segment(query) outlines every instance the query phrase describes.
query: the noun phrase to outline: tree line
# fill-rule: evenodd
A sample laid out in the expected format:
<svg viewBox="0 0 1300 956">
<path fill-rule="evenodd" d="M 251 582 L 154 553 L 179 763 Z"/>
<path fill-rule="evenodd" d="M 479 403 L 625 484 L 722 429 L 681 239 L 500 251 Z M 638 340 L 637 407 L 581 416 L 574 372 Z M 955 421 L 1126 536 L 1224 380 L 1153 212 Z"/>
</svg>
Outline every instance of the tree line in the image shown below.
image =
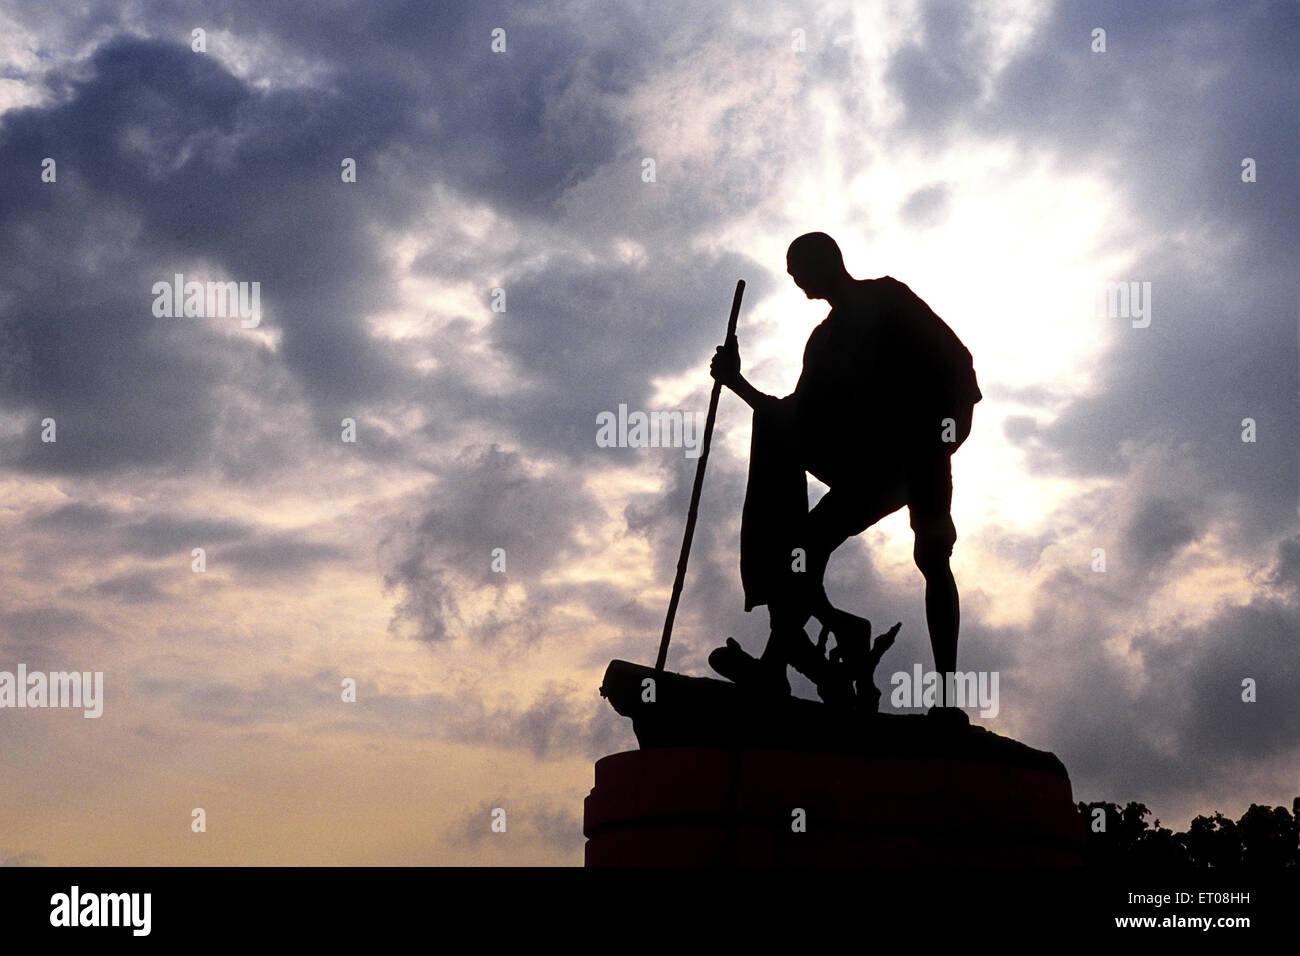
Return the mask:
<svg viewBox="0 0 1300 956">
<path fill-rule="evenodd" d="M 1300 868 L 1300 796 L 1295 797 L 1290 812 L 1283 806 L 1270 807 L 1252 804 L 1236 822 L 1219 812 L 1195 817 L 1185 831 L 1175 832 L 1161 825 L 1159 819 L 1146 821 L 1151 812 L 1145 805 L 1131 800 L 1125 807 L 1106 802 L 1077 803 L 1086 831 L 1085 864 L 1100 867 L 1140 866 L 1221 870 L 1269 870 Z"/>
</svg>

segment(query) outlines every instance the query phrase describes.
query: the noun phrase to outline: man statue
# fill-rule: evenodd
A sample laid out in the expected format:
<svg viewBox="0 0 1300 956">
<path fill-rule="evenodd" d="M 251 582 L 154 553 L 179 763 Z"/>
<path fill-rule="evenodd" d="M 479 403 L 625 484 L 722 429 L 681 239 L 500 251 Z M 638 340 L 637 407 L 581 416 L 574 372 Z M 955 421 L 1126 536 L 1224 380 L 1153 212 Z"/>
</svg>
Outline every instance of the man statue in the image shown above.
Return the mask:
<svg viewBox="0 0 1300 956">
<path fill-rule="evenodd" d="M 717 349 L 710 372 L 754 409 L 750 468 L 741 530 L 741 571 L 747 609 L 768 604 L 772 633 L 760 659 L 751 658 L 732 640 L 709 657 L 714 669 L 741 684 L 788 695 L 787 664 L 809 677 L 829 704 L 853 695 L 803 629 L 810 617 L 817 618 L 843 651 L 870 637 L 869 623 L 830 606 L 822 580 L 831 553 L 842 543 L 906 504 L 915 536 L 914 559 L 925 580 L 926 617 L 936 670 L 943 676 L 955 670 L 959 617 L 958 591 L 948 562 L 957 536 L 950 512 L 952 488 L 950 457 L 969 435 L 974 404 L 981 400 L 970 354 L 950 328 L 906 285 L 890 277 L 857 281 L 846 271 L 838 244 L 825 233 L 810 233 L 793 240 L 787 252 L 787 271 L 810 299 L 826 299 L 832 310 L 809 337 L 795 393 L 781 399 L 758 392 L 742 375 L 736 339 Z M 830 488 L 809 512 L 806 471 Z"/>
</svg>

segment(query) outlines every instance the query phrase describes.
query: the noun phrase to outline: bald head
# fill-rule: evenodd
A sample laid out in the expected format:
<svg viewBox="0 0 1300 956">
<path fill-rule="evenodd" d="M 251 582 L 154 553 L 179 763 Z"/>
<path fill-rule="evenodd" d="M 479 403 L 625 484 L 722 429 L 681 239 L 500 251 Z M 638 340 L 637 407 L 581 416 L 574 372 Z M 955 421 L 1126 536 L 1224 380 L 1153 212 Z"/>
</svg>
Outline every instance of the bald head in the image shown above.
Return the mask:
<svg viewBox="0 0 1300 956">
<path fill-rule="evenodd" d="M 814 232 L 799 236 L 790 245 L 787 252 L 787 270 L 799 287 L 811 298 L 833 299 L 852 279 L 845 268 L 841 251 L 833 238 L 823 232 Z"/>
</svg>

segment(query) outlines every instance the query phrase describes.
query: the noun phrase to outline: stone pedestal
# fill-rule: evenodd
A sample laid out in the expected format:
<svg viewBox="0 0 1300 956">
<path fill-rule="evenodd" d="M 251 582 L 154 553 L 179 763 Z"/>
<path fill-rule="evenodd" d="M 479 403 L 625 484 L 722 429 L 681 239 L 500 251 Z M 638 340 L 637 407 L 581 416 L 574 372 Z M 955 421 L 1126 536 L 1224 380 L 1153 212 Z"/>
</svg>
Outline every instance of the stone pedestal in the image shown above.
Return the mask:
<svg viewBox="0 0 1300 956">
<path fill-rule="evenodd" d="M 1054 755 L 970 724 L 961 713 L 901 714 L 834 710 L 816 701 L 755 695 L 727 682 L 662 672 L 624 661 L 612 661 L 600 690 L 617 712 L 631 719 L 641 750 L 607 756 L 595 764 L 595 787 L 585 801 L 586 865 L 979 867 L 1081 866 L 1085 826 L 1075 807 L 1066 768 Z"/>
<path fill-rule="evenodd" d="M 1051 755 L 1018 745 L 1026 759 L 1005 753 L 982 757 L 928 754 L 803 752 L 757 748 L 668 747 L 619 753 L 597 761 L 595 787 L 585 801 L 586 865 L 926 867 L 1080 866 L 1084 832 L 1064 769 Z"/>
</svg>

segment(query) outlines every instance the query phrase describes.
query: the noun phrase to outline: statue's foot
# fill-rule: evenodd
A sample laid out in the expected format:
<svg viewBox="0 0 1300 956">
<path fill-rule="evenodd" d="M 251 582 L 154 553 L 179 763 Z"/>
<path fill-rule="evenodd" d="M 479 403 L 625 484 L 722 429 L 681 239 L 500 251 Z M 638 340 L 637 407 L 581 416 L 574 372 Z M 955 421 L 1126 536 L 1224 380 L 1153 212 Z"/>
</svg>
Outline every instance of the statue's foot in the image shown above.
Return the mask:
<svg viewBox="0 0 1300 956">
<path fill-rule="evenodd" d="M 719 674 L 741 687 L 774 696 L 790 696 L 790 687 L 784 665 L 773 665 L 756 658 L 746 652 L 734 638 L 728 637 L 725 645 L 711 652 L 708 659 L 710 666 Z"/>
</svg>

